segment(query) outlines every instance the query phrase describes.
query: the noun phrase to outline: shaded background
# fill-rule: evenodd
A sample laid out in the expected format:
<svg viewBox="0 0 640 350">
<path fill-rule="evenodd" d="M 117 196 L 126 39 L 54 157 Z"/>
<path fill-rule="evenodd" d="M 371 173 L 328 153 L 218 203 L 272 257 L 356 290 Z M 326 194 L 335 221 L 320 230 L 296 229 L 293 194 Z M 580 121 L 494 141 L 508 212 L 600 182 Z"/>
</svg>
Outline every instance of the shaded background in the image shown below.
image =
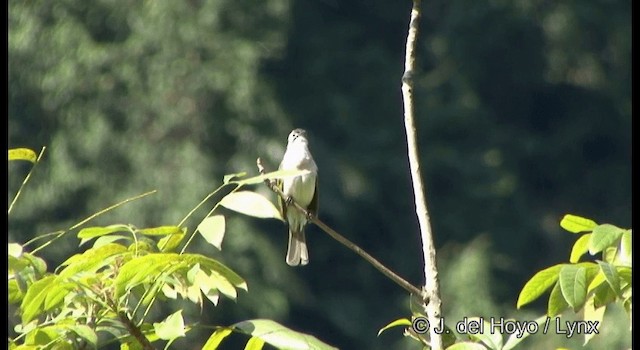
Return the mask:
<svg viewBox="0 0 640 350">
<path fill-rule="evenodd" d="M 154 188 L 160 193 L 99 218 L 93 224 L 131 223 L 139 227 L 175 224 L 208 193 L 220 185 L 224 174 L 246 171 L 254 175 L 256 156 L 274 169 L 282 157 L 288 132 L 297 126 L 308 129 L 312 151 L 320 169 L 320 218 L 416 285 L 422 284 L 422 255 L 407 161 L 400 86 L 411 1 L 264 0 L 158 1 L 9 1 L 9 147 L 49 148 L 9 219 L 9 240 L 22 243 L 38 235 L 62 229 L 115 202 Z M 546 299 L 516 312 L 515 305 L 520 288 L 537 270 L 567 260 L 574 237 L 557 225 L 564 214 L 571 213 L 631 228 L 631 1 L 460 1 L 424 1 L 420 29 L 415 97 L 422 167 L 439 261 L 444 315 L 454 322 L 466 316 L 533 318 L 544 312 Z M 203 309 L 179 302 L 154 310 L 159 320 L 176 308 L 186 308 L 188 321 L 225 325 L 252 318 L 270 318 L 343 349 L 417 349 L 396 330 L 376 337 L 377 330 L 392 320 L 409 315 L 407 293 L 315 227 L 308 227 L 311 263 L 305 268 L 289 268 L 284 262 L 286 232 L 281 223 L 227 213 L 229 221 L 222 253 L 203 243 L 193 249 L 222 260 L 247 280 L 250 292 Z M 628 318 L 613 306 L 591 348 L 629 348 Z M 79 248 L 72 234 L 42 251 L 51 270 Z M 580 347 L 583 339 L 538 335 L 524 341 L 524 348 Z M 9 166 L 9 199 L 13 198 L 29 166 Z M 196 331 L 176 347 L 199 349 L 210 331 Z M 208 210 L 203 210 L 188 225 L 193 228 Z M 254 189 L 274 198 L 262 185 Z"/>
</svg>

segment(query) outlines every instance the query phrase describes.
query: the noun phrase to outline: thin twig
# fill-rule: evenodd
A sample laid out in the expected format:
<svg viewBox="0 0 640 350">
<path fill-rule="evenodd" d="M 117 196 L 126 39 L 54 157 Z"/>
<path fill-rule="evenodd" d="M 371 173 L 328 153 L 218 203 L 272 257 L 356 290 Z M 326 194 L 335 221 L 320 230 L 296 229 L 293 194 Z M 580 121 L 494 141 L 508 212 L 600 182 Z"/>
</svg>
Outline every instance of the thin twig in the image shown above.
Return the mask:
<svg viewBox="0 0 640 350">
<path fill-rule="evenodd" d="M 23 189 L 30 178 L 37 165 L 38 165 L 46 149 L 46 147 L 42 147 L 41 151 L 32 167 L 27 175 L 23 181 L 19 189 L 11 203 L 8 209 L 8 214 L 10 214 L 14 205 L 19 197 Z"/>
<path fill-rule="evenodd" d="M 423 247 L 425 283 L 423 299 L 429 301 L 425 307 L 429 322 L 433 325 L 440 325 L 441 309 L 441 301 L 439 291 L 438 273 L 436 267 L 436 256 L 429 216 L 426 203 L 425 191 L 421 175 L 416 137 L 416 128 L 414 122 L 413 79 L 415 70 L 415 51 L 417 39 L 419 19 L 421 15 L 421 0 L 413 0 L 412 8 L 406 45 L 405 69 L 402 79 L 402 88 L 404 108 L 404 120 L 407 139 L 408 153 L 414 192 L 417 218 L 419 222 Z M 442 336 L 436 332 L 436 327 L 430 327 L 430 338 L 431 348 L 435 350 L 442 350 Z"/>
<path fill-rule="evenodd" d="M 419 296 L 422 295 L 422 291 L 389 269 L 361 248 L 331 228 L 296 202 L 293 199 L 291 205 L 306 215 L 312 223 L 313 223 L 334 239 L 356 253 L 397 284 L 408 292 Z M 282 199 L 286 201 L 286 197 L 284 194 L 275 184 L 272 180 L 266 178 L 265 184 Z M 257 160 L 257 166 L 260 174 L 265 175 L 265 169 L 259 157 Z"/>
</svg>

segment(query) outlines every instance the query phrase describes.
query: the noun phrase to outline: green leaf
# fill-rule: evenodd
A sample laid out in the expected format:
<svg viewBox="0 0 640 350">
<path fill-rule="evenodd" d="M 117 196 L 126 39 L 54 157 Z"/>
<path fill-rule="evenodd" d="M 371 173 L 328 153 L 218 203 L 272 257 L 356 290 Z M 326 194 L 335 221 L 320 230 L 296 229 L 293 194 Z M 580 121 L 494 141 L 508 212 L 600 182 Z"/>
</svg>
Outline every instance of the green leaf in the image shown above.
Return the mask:
<svg viewBox="0 0 640 350">
<path fill-rule="evenodd" d="M 592 220 L 575 215 L 567 214 L 561 219 L 560 226 L 569 232 L 576 233 L 588 231 L 592 231 L 594 227 L 598 224 Z"/>
<path fill-rule="evenodd" d="M 527 282 L 520 293 L 517 303 L 518 310 L 522 306 L 531 302 L 536 299 L 548 289 L 555 284 L 558 279 L 559 272 L 564 265 L 562 264 L 558 264 L 538 272 Z"/>
<path fill-rule="evenodd" d="M 250 216 L 261 218 L 273 218 L 282 220 L 280 212 L 274 205 L 274 204 L 263 196 L 257 193 L 248 191 L 241 191 L 237 192 L 233 192 L 224 197 L 220 202 L 221 205 L 231 210 Z"/>
<path fill-rule="evenodd" d="M 632 259 L 632 239 L 631 230 L 626 230 L 622 235 L 618 251 L 618 255 L 616 260 L 616 264 L 618 265 L 631 267 Z"/>
<path fill-rule="evenodd" d="M 616 295 L 620 296 L 620 279 L 617 272 L 616 268 L 610 264 L 602 261 L 597 261 L 598 265 L 606 280 L 609 285 L 616 294 Z"/>
<path fill-rule="evenodd" d="M 46 277 L 33 283 L 29 287 L 21 304 L 22 316 L 22 323 L 25 324 L 32 320 L 43 312 L 44 312 L 43 305 L 46 295 L 50 287 L 50 285 L 56 278 L 53 274 Z"/>
<path fill-rule="evenodd" d="M 379 336 L 385 331 L 391 328 L 399 326 L 411 326 L 412 324 L 411 320 L 410 320 L 406 318 L 402 318 L 394 321 L 386 325 L 378 331 L 377 336 Z"/>
<path fill-rule="evenodd" d="M 158 249 L 164 253 L 168 253 L 171 252 L 178 247 L 184 238 L 186 233 L 186 228 L 184 228 L 181 233 L 171 234 L 173 235 L 166 236 L 158 241 L 157 245 Z"/>
<path fill-rule="evenodd" d="M 218 328 L 209 338 L 202 348 L 202 350 L 216 350 L 222 341 L 233 332 L 231 328 L 222 327 L 224 328 Z"/>
<path fill-rule="evenodd" d="M 97 335 L 93 329 L 86 325 L 73 325 L 68 328 L 90 344 L 92 348 L 96 348 L 97 346 Z"/>
<path fill-rule="evenodd" d="M 529 336 L 537 333 L 530 333 L 525 331 L 523 335 L 519 338 L 517 333 L 511 334 L 505 343 L 501 350 L 511 350 L 517 345 Z M 543 329 L 542 325 L 546 322 L 548 315 L 544 315 L 534 320 L 538 325 L 538 329 Z"/>
<path fill-rule="evenodd" d="M 255 337 L 251 337 L 247 343 L 245 347 L 245 350 L 261 350 L 263 347 L 265 343 L 261 338 Z"/>
<path fill-rule="evenodd" d="M 488 349 L 484 346 L 478 343 L 470 342 L 460 342 L 452 345 L 446 348 L 446 350 L 486 350 Z"/>
<path fill-rule="evenodd" d="M 294 331 L 272 320 L 260 319 L 250 320 L 234 324 L 233 327 L 239 331 L 248 335 L 262 339 L 266 343 L 281 349 L 308 349 L 321 350 L 338 349 L 325 343 L 310 335 Z"/>
<path fill-rule="evenodd" d="M 20 302 L 24 296 L 24 295 L 18 285 L 18 282 L 14 279 L 10 279 L 8 282 L 8 303 L 11 304 L 16 304 Z"/>
<path fill-rule="evenodd" d="M 308 174 L 310 172 L 307 170 L 278 170 L 276 171 L 238 181 L 229 181 L 237 184 L 242 186 L 246 185 L 250 185 L 257 184 L 264 182 L 265 180 L 269 180 L 287 178 Z"/>
<path fill-rule="evenodd" d="M 131 228 L 127 225 L 119 224 L 111 225 L 104 227 L 88 227 L 83 229 L 78 232 L 77 237 L 81 239 L 89 239 L 106 235 L 111 233 L 120 232 L 130 232 Z"/>
<path fill-rule="evenodd" d="M 184 337 L 185 333 L 184 320 L 181 314 L 183 310 L 179 310 L 173 314 L 169 316 L 162 322 L 153 324 L 155 333 L 160 339 L 167 340 L 171 340 L 180 337 Z"/>
<path fill-rule="evenodd" d="M 214 215 L 204 219 L 200 224 L 197 229 L 204 239 L 218 249 L 221 250 L 221 245 L 224 237 L 225 231 L 225 217 L 221 215 Z"/>
<path fill-rule="evenodd" d="M 67 282 L 61 282 L 58 277 L 55 282 L 51 284 L 51 286 L 48 290 L 45 298 L 44 305 L 44 310 L 48 311 L 60 305 L 64 299 L 75 287 L 75 283 Z"/>
<path fill-rule="evenodd" d="M 498 332 L 493 332 L 489 321 L 483 321 L 484 325 L 484 332 L 479 332 L 475 334 L 470 334 L 469 336 L 471 340 L 478 340 L 486 345 L 490 349 L 497 350 L 501 349 L 503 345 L 502 334 Z M 479 322 L 481 318 L 477 317 L 470 317 L 469 320 Z"/>
<path fill-rule="evenodd" d="M 624 234 L 625 230 L 609 224 L 603 224 L 595 227 L 592 234 L 591 238 L 589 242 L 589 251 L 592 256 L 599 252 L 604 250 L 604 249 L 613 245 Z"/>
<path fill-rule="evenodd" d="M 60 272 L 59 276 L 62 278 L 67 278 L 79 273 L 95 272 L 102 267 L 110 264 L 114 258 L 123 254 L 127 253 L 127 248 L 119 244 L 112 243 L 96 248 L 91 248 L 87 250 L 82 254 L 77 254 L 68 259 L 61 266 L 68 265 L 65 269 Z"/>
<path fill-rule="evenodd" d="M 31 266 L 33 266 L 36 272 L 41 275 L 47 272 L 47 266 L 45 261 L 41 258 L 33 255 L 29 253 L 23 253 L 22 258 L 28 261 Z"/>
<path fill-rule="evenodd" d="M 19 258 L 22 254 L 23 250 L 22 245 L 15 243 L 9 243 L 8 246 L 8 255 L 12 257 Z"/>
<path fill-rule="evenodd" d="M 236 273 L 232 270 L 227 267 L 214 259 L 198 254 L 183 254 L 183 257 L 189 261 L 189 267 L 197 263 L 200 263 L 201 267 L 205 268 L 211 271 L 215 271 L 234 286 L 241 289 L 248 290 L 246 282 Z"/>
<path fill-rule="evenodd" d="M 616 266 L 617 273 L 622 281 L 628 285 L 632 285 L 632 271 L 631 267 L 623 266 Z"/>
<path fill-rule="evenodd" d="M 599 308 L 607 305 L 615 301 L 617 297 L 613 291 L 608 284 L 603 283 L 594 289 L 593 296 L 594 294 L 594 307 Z"/>
<path fill-rule="evenodd" d="M 10 149 L 8 152 L 8 159 L 9 161 L 20 160 L 28 161 L 32 163 L 35 163 L 37 159 L 37 155 L 33 150 L 25 148 L 16 148 L 14 149 Z"/>
<path fill-rule="evenodd" d="M 108 236 L 103 236 L 96 239 L 92 247 L 93 248 L 98 248 L 100 247 L 119 240 L 132 240 L 132 238 L 128 236 L 116 235 L 106 235 Z M 80 244 L 80 245 L 84 244 L 84 243 L 89 240 L 82 240 Z"/>
<path fill-rule="evenodd" d="M 557 316 L 569 307 L 567 303 L 562 294 L 560 285 L 561 284 L 557 283 L 552 290 L 549 297 L 548 304 L 547 312 L 549 317 Z"/>
<path fill-rule="evenodd" d="M 584 304 L 586 297 L 587 290 L 586 281 L 586 268 L 578 265 L 564 265 L 560 271 L 559 276 L 559 282 L 563 297 L 575 312 Z"/>
<path fill-rule="evenodd" d="M 124 264 L 120 269 L 118 275 L 115 280 L 116 292 L 116 297 L 121 297 L 125 292 L 146 281 L 153 281 L 160 277 L 160 273 L 168 273 L 182 267 L 189 266 L 188 262 L 184 257 L 174 253 L 153 253 L 143 256 L 134 258 Z"/>
<path fill-rule="evenodd" d="M 159 226 L 161 227 L 147 228 L 142 229 L 135 231 L 144 235 L 153 236 L 163 236 L 175 234 L 178 234 L 182 232 L 182 228 L 178 226 Z"/>
<path fill-rule="evenodd" d="M 581 236 L 577 239 L 572 248 L 570 259 L 570 263 L 577 263 L 582 256 L 588 251 L 588 245 L 592 234 L 591 233 L 585 234 Z"/>
</svg>

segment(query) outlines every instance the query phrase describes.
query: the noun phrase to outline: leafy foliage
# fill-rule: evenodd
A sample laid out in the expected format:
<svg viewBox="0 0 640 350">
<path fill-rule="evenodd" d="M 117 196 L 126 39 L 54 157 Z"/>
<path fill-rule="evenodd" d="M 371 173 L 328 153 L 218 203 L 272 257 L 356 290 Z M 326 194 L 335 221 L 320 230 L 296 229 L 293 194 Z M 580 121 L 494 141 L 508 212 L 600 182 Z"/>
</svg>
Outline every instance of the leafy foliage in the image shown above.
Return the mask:
<svg viewBox="0 0 640 350">
<path fill-rule="evenodd" d="M 24 244 L 12 243 L 8 246 L 9 302 L 18 306 L 22 324 L 16 327 L 17 337 L 8 339 L 10 349 L 46 348 L 67 349 L 99 346 L 99 335 L 108 335 L 111 340 L 119 341 L 122 349 L 141 348 L 148 349 L 154 341 L 166 341 L 168 346 L 179 338 L 185 337 L 194 326 L 186 324 L 181 309 L 155 323 L 149 315 L 150 308 L 156 301 L 180 298 L 202 306 L 205 298 L 217 307 L 221 295 L 233 300 L 238 299 L 238 289 L 249 290 L 245 280 L 228 267 L 215 259 L 199 254 L 185 252 L 190 241 L 183 242 L 188 230 L 179 226 L 160 226 L 139 229 L 132 225 L 113 224 L 82 228 L 76 235 L 82 245 L 93 240 L 93 245 L 81 253 L 74 254 L 49 273 L 45 261 L 24 249 L 34 241 Z M 251 336 L 246 348 L 259 349 L 266 343 L 284 349 L 334 349 L 313 337 L 293 331 L 269 320 L 252 320 L 235 324 L 232 329 Z M 262 217 L 266 199 L 250 192 L 235 192 L 241 187 L 238 182 L 230 181 L 223 185 L 234 185 L 231 194 L 224 197 L 229 204 L 235 201 L 230 195 L 240 193 L 246 206 L 239 209 L 243 213 Z M 224 215 L 215 215 L 202 220 L 199 228 L 209 243 L 220 249 L 224 233 Z M 205 348 L 214 350 L 227 333 L 224 328 L 218 328 L 205 344 Z M 54 237 L 33 252 L 52 242 L 58 237 Z M 214 204 L 213 212 L 223 201 Z M 22 160 L 17 155 L 9 160 Z M 172 252 L 181 245 L 180 253 Z"/>
</svg>

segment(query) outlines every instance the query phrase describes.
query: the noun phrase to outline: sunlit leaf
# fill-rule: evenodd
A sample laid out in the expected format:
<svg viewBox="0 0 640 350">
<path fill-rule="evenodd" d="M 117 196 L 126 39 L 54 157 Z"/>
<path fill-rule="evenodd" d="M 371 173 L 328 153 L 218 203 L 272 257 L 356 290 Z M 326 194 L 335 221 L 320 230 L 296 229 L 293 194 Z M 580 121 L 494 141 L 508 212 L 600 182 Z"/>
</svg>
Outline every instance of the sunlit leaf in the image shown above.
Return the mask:
<svg viewBox="0 0 640 350">
<path fill-rule="evenodd" d="M 594 303 L 595 298 L 592 297 L 587 300 L 585 304 L 584 309 L 583 320 L 588 321 L 596 322 L 600 325 L 602 322 L 606 307 L 595 308 Z M 583 345 L 585 345 L 598 333 L 592 332 L 585 332 L 585 340 Z"/>
<path fill-rule="evenodd" d="M 526 330 L 520 337 L 517 332 L 510 335 L 505 343 L 501 348 L 501 350 L 509 350 L 513 349 L 517 345 L 529 336 L 537 333 L 530 333 Z M 548 316 L 544 315 L 534 320 L 538 326 L 538 329 L 543 329 L 543 325 L 547 320 Z"/>
<path fill-rule="evenodd" d="M 561 288 L 559 283 L 557 283 L 552 290 L 549 297 L 548 304 L 548 315 L 551 317 L 558 315 L 568 308 L 569 306 L 562 294 Z"/>
<path fill-rule="evenodd" d="M 88 227 L 83 229 L 78 232 L 77 237 L 81 239 L 89 239 L 106 235 L 111 233 L 120 232 L 129 232 L 131 228 L 127 225 L 119 224 L 111 225 L 104 227 Z"/>
<path fill-rule="evenodd" d="M 225 217 L 221 215 L 214 215 L 204 219 L 198 227 L 198 231 L 207 242 L 211 244 L 215 247 L 220 250 L 222 242 L 224 237 L 225 231 Z"/>
<path fill-rule="evenodd" d="M 411 326 L 412 324 L 411 320 L 410 320 L 406 318 L 402 318 L 391 322 L 379 330 L 377 334 L 378 336 L 388 329 L 399 326 Z"/>
<path fill-rule="evenodd" d="M 245 346 L 244 350 L 258 350 L 262 349 L 265 343 L 261 338 L 255 337 L 251 337 Z"/>
<path fill-rule="evenodd" d="M 184 337 L 185 333 L 184 320 L 182 316 L 182 310 L 178 310 L 178 311 L 171 315 L 167 317 L 164 321 L 157 323 L 153 324 L 156 335 L 161 339 L 166 340 L 171 340 L 180 337 Z"/>
<path fill-rule="evenodd" d="M 242 177 L 246 176 L 247 173 L 245 172 L 240 172 L 238 173 L 232 174 L 228 174 L 224 176 L 223 181 L 224 184 L 227 184 L 233 180 L 233 179 Z"/>
<path fill-rule="evenodd" d="M 591 238 L 589 242 L 589 251 L 591 255 L 593 255 L 599 252 L 612 245 L 624 234 L 625 230 L 609 224 L 604 224 L 594 227 Z"/>
<path fill-rule="evenodd" d="M 231 210 L 250 216 L 261 218 L 274 218 L 282 220 L 280 213 L 273 203 L 263 196 L 257 193 L 248 191 L 240 191 L 238 192 L 233 192 L 224 197 L 220 202 L 221 205 Z"/>
<path fill-rule="evenodd" d="M 529 303 L 536 299 L 557 282 L 559 273 L 563 266 L 563 264 L 558 264 L 538 272 L 527 282 L 520 293 L 517 303 L 517 308 Z"/>
<path fill-rule="evenodd" d="M 25 148 L 17 148 L 13 149 L 8 150 L 8 160 L 10 161 L 17 160 L 21 160 L 28 161 L 32 163 L 35 163 L 37 159 L 37 155 L 33 150 Z"/>
<path fill-rule="evenodd" d="M 614 292 L 618 295 L 620 295 L 620 279 L 617 272 L 616 268 L 610 264 L 601 261 L 597 261 L 598 264 L 607 282 Z"/>
<path fill-rule="evenodd" d="M 561 227 L 570 232 L 575 233 L 590 231 L 595 227 L 596 227 L 597 223 L 590 219 L 589 219 L 574 215 L 568 214 L 563 217 L 560 223 Z"/>
<path fill-rule="evenodd" d="M 161 227 L 148 228 L 140 229 L 136 231 L 144 235 L 153 236 L 164 236 L 173 234 L 177 234 L 182 232 L 182 228 L 181 228 L 177 226 L 159 226 Z"/>
<path fill-rule="evenodd" d="M 253 337 L 257 337 L 261 339 L 266 343 L 280 349 L 299 349 L 330 350 L 338 349 L 325 343 L 310 335 L 294 331 L 272 320 L 260 319 L 250 320 L 234 324 L 233 327 L 240 331 Z"/>
<path fill-rule="evenodd" d="M 233 332 L 231 328 L 218 328 L 209 338 L 202 348 L 202 350 L 216 350 L 222 341 Z"/>
<path fill-rule="evenodd" d="M 94 348 L 97 346 L 97 335 L 95 331 L 93 329 L 86 325 L 74 325 L 69 327 L 69 329 L 75 333 L 83 339 L 88 342 L 91 347 Z"/>
<path fill-rule="evenodd" d="M 571 265 L 567 264 L 562 267 L 559 274 L 559 282 L 563 296 L 569 305 L 576 311 L 584 304 L 587 292 L 586 279 L 586 268 L 576 265 Z"/>
<path fill-rule="evenodd" d="M 44 312 L 43 305 L 46 295 L 50 287 L 50 285 L 56 278 L 53 274 L 33 283 L 28 289 L 21 304 L 22 316 L 22 323 L 27 323 L 39 315 Z"/>
<path fill-rule="evenodd" d="M 589 234 L 585 234 L 579 237 L 573 245 L 570 257 L 570 263 L 577 263 L 584 254 L 588 251 L 588 247 L 591 236 L 590 232 Z"/>
</svg>

